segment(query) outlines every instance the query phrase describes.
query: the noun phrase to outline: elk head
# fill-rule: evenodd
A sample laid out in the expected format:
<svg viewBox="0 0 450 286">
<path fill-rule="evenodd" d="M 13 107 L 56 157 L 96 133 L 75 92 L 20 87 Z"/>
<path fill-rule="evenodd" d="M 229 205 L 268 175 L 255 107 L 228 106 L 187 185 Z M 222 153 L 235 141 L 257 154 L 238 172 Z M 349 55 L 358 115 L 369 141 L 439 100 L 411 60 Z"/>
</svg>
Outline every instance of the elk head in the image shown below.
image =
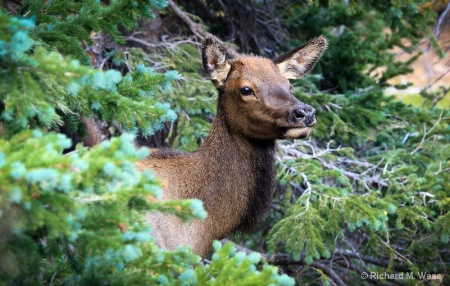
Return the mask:
<svg viewBox="0 0 450 286">
<path fill-rule="evenodd" d="M 207 38 L 203 45 L 202 53 L 204 69 L 219 91 L 219 112 L 222 111 L 224 115 L 231 132 L 251 138 L 258 139 L 304 138 L 309 135 L 310 129 L 316 124 L 315 109 L 295 98 L 290 91 L 290 83 L 288 79 L 296 79 L 301 77 L 312 69 L 326 49 L 328 44 L 323 36 L 313 39 L 289 52 L 278 57 L 272 61 L 261 57 L 241 55 L 232 59 L 228 58 L 225 48 L 211 38 Z"/>
</svg>

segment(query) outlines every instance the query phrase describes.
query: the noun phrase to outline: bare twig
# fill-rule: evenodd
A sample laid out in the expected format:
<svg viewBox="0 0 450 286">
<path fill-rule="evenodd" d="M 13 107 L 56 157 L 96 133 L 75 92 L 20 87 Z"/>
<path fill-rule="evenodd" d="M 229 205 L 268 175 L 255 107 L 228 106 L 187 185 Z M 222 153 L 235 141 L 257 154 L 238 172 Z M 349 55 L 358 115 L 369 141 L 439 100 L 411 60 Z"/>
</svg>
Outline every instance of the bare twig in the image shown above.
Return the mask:
<svg viewBox="0 0 450 286">
<path fill-rule="evenodd" d="M 438 20 L 438 22 L 434 31 L 433 32 L 433 33 L 437 39 L 440 35 L 440 28 L 442 24 L 442 23 L 446 17 L 446 16 L 450 10 L 450 2 L 446 4 L 448 5 L 447 6 L 445 10 L 440 16 Z"/>
<path fill-rule="evenodd" d="M 294 159 L 298 158 L 307 159 L 316 159 L 322 164 L 324 168 L 332 170 L 339 170 L 347 177 L 355 181 L 359 181 L 366 185 L 375 185 L 383 187 L 387 187 L 388 185 L 386 181 L 381 179 L 379 174 L 376 174 L 376 169 L 378 169 L 380 162 L 376 165 L 365 162 L 354 161 L 347 158 L 338 157 L 337 164 L 351 164 L 368 168 L 361 173 L 352 172 L 344 169 L 342 165 L 338 165 L 334 162 L 330 162 L 323 158 L 326 154 L 330 154 L 334 152 L 339 151 L 342 147 L 332 148 L 330 146 L 332 141 L 328 142 L 325 149 L 320 150 L 310 142 L 306 141 L 298 141 L 286 145 L 280 144 L 280 148 L 286 155 L 280 158 L 283 159 Z M 308 147 L 311 154 L 301 151 L 301 147 Z M 368 172 L 372 172 L 372 176 L 366 176 Z"/>
<path fill-rule="evenodd" d="M 318 159 L 322 164 L 325 168 L 333 170 L 341 170 L 343 175 L 344 175 L 349 178 L 356 181 L 366 182 L 369 184 L 373 184 L 384 187 L 387 187 L 388 185 L 385 180 L 381 180 L 381 179 L 379 175 L 375 175 L 370 177 L 368 176 L 364 176 L 364 173 L 360 174 L 353 172 L 345 170 L 343 170 L 337 166 L 333 165 L 334 164 L 329 163 L 322 159 Z"/>
<path fill-rule="evenodd" d="M 445 110 L 442 110 L 438 119 L 432 127 L 427 131 L 427 130 L 425 122 L 423 127 L 424 129 L 424 133 L 421 141 L 417 147 L 409 154 L 413 155 L 414 154 L 421 149 L 422 149 L 427 137 L 440 123 L 441 122 L 444 111 Z"/>
<path fill-rule="evenodd" d="M 334 254 L 334 255 L 352 258 L 356 258 L 361 261 L 371 264 L 387 268 L 389 265 L 389 261 L 380 259 L 374 258 L 370 256 L 363 255 L 353 250 L 342 249 L 338 249 Z M 403 272 L 407 272 L 411 271 L 408 267 L 401 265 L 393 265 L 392 268 L 393 269 L 397 271 Z"/>
<path fill-rule="evenodd" d="M 222 40 L 212 34 L 208 32 L 204 31 L 201 25 L 193 21 L 186 13 L 182 11 L 174 1 L 170 0 L 168 2 L 169 7 L 172 9 L 176 16 L 182 20 L 195 36 L 197 36 L 200 40 L 204 40 L 205 38 L 209 37 L 222 44 L 224 44 Z M 226 47 L 227 51 L 230 56 L 235 57 L 239 55 L 239 54 L 234 48 L 224 45 Z"/>
<path fill-rule="evenodd" d="M 319 269 L 325 273 L 328 277 L 332 278 L 334 281 L 336 285 L 346 285 L 338 275 L 333 271 L 331 267 L 328 267 L 325 265 L 316 261 L 317 262 L 313 262 L 309 265 L 315 268 Z"/>
<path fill-rule="evenodd" d="M 175 49 L 181 44 L 189 44 L 198 45 L 200 44 L 190 39 L 185 39 L 177 41 L 164 41 L 157 44 L 151 43 L 143 39 L 139 38 L 136 37 L 137 33 L 133 33 L 133 34 L 125 38 L 126 41 L 135 42 L 149 48 L 160 48 Z"/>
<path fill-rule="evenodd" d="M 431 83 L 427 85 L 424 89 L 424 90 L 428 90 L 432 88 L 431 87 L 439 81 L 449 73 L 450 73 L 450 68 L 448 69 L 444 72 Z"/>
</svg>

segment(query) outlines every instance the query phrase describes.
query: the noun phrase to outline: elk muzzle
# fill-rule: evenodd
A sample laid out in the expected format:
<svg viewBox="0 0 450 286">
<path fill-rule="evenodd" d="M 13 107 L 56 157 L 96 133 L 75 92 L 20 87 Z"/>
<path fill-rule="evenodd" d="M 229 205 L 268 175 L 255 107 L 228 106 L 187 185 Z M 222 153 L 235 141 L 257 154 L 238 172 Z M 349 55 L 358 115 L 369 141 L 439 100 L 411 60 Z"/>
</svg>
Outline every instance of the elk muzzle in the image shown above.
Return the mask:
<svg viewBox="0 0 450 286">
<path fill-rule="evenodd" d="M 301 138 L 305 138 L 309 135 L 311 127 L 312 127 L 316 124 L 315 113 L 315 109 L 309 105 L 302 103 L 297 105 L 289 112 L 288 117 L 288 122 L 290 123 L 291 127 L 285 129 L 284 136 L 286 138 L 291 138 L 296 139 Z"/>
<path fill-rule="evenodd" d="M 289 117 L 291 123 L 296 124 L 300 123 L 304 125 L 304 127 L 312 127 L 314 126 L 316 122 L 315 115 L 315 109 L 312 107 L 306 104 L 296 106 L 292 111 Z"/>
</svg>

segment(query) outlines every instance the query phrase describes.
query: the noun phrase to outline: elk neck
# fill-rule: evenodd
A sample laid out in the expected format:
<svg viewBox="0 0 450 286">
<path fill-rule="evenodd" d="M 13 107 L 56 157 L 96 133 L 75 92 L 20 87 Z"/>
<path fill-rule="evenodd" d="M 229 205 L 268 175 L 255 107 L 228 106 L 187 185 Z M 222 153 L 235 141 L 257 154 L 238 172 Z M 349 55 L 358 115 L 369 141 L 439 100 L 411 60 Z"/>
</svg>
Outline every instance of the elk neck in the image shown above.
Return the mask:
<svg viewBox="0 0 450 286">
<path fill-rule="evenodd" d="M 213 122 L 210 134 L 201 147 L 191 155 L 196 159 L 200 168 L 198 183 L 203 187 L 196 188 L 199 193 L 190 195 L 202 199 L 210 217 L 227 228 L 232 231 L 237 230 L 246 230 L 262 216 L 270 204 L 272 192 L 274 188 L 275 176 L 275 140 L 259 140 L 247 137 L 241 134 L 237 134 L 230 129 L 222 103 L 219 97 L 217 114 Z"/>
</svg>

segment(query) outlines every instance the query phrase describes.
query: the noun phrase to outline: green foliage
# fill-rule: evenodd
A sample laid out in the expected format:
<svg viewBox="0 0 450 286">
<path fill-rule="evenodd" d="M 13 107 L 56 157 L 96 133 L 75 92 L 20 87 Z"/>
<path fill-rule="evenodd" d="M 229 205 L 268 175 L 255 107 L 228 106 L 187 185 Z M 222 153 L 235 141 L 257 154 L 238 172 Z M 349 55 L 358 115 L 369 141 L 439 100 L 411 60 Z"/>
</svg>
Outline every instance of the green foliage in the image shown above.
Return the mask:
<svg viewBox="0 0 450 286">
<path fill-rule="evenodd" d="M 223 247 L 219 241 L 214 241 L 214 248 L 215 252 L 212 256 L 211 263 L 202 268 L 197 268 L 190 276 L 194 284 L 203 285 L 278 285 L 287 286 L 294 285 L 295 281 L 286 275 L 279 275 L 276 267 L 270 266 L 265 263 L 259 271 L 258 266 L 262 259 L 261 254 L 254 252 L 247 254 L 241 251 L 236 251 L 232 243 L 227 243 Z"/>
<path fill-rule="evenodd" d="M 177 114 L 177 121 L 171 126 L 167 141 L 172 147 L 187 151 L 193 151 L 197 149 L 209 133 L 211 121 L 216 112 L 217 96 L 217 91 L 213 84 L 205 77 L 202 65 L 200 52 L 195 46 L 186 44 L 179 44 L 176 49 L 165 49 L 163 54 L 153 54 L 147 55 L 140 49 L 132 48 L 126 55 L 123 53 L 115 53 L 113 57 L 113 62 L 122 62 L 127 61 L 132 67 L 135 63 L 144 62 L 159 62 L 166 69 L 173 69 L 179 71 L 182 76 L 172 85 L 168 85 L 163 93 L 156 92 L 155 96 L 159 101 L 168 103 L 173 111 Z M 151 133 L 145 134 L 144 132 L 144 136 L 152 135 Z M 159 131 L 159 127 L 153 131 Z"/>
<path fill-rule="evenodd" d="M 320 83 L 320 89 L 341 92 L 368 87 L 375 84 L 385 85 L 388 79 L 411 71 L 407 63 L 394 62 L 394 57 L 390 50 L 395 45 L 404 47 L 402 39 L 407 37 L 411 45 L 405 48 L 410 51 L 429 30 L 429 26 L 432 19 L 432 13 L 420 13 L 417 8 L 416 1 L 367 1 L 363 3 L 351 0 L 349 5 L 343 1 L 324 1 L 333 2 L 330 6 L 318 5 L 306 6 L 300 3 L 292 5 L 287 3 L 282 11 L 284 22 L 290 34 L 293 36 L 288 48 L 301 44 L 311 38 L 322 34 L 329 39 L 329 48 L 318 64 L 317 69 L 323 77 Z M 390 27 L 390 32 L 385 31 Z"/>
<path fill-rule="evenodd" d="M 177 136 L 173 143 L 174 147 L 189 151 L 193 151 L 197 149 L 202 141 L 209 133 L 211 117 L 215 116 L 217 100 L 217 91 L 213 84 L 203 76 L 204 73 L 201 60 L 201 55 L 197 48 L 191 45 L 180 45 L 177 50 L 166 53 L 163 62 L 167 62 L 170 68 L 179 70 L 183 75 L 183 81 L 177 82 L 178 86 L 169 92 L 169 97 L 164 100 L 170 102 L 179 116 L 177 123 Z"/>
<path fill-rule="evenodd" d="M 124 77 L 117 71 L 109 70 L 105 72 L 81 65 L 77 59 L 64 58 L 59 52 L 49 52 L 41 46 L 36 44 L 28 35 L 30 30 L 34 28 L 33 22 L 12 17 L 0 12 L 3 20 L 0 26 L 4 38 L 1 42 L 4 47 L 0 61 L 3 75 L 0 84 L 0 99 L 3 103 L 0 107 L 3 124 L 6 131 L 5 136 L 9 136 L 29 127 L 41 127 L 57 129 L 57 125 L 70 125 L 66 127 L 76 131 L 77 127 L 70 124 L 70 117 L 83 115 L 89 117 L 94 115 L 110 123 L 114 121 L 120 124 L 126 131 L 135 132 L 139 129 L 146 135 L 151 135 L 157 130 L 161 128 L 163 122 L 176 120 L 176 114 L 170 109 L 169 105 L 157 102 L 155 97 L 156 89 L 169 90 L 171 81 L 179 79 L 177 71 L 169 71 L 164 74 L 159 74 L 142 65 L 138 65 L 135 70 Z M 16 46 L 22 47 L 19 51 Z"/>
<path fill-rule="evenodd" d="M 83 42 L 91 43 L 91 33 L 103 31 L 117 41 L 123 43 L 123 38 L 119 30 L 119 26 L 129 30 L 137 26 L 137 20 L 143 18 L 154 17 L 154 13 L 153 9 L 160 10 L 167 6 L 167 1 L 163 0 L 151 0 L 153 1 L 142 0 L 110 1 L 109 5 L 104 5 L 99 1 L 86 0 L 80 1 L 56 0 L 50 1 L 40 0 L 38 1 L 23 1 L 21 9 L 21 14 L 34 18 L 39 25 L 32 33 L 33 37 L 38 39 L 52 48 L 57 50 L 64 55 L 71 55 L 83 61 L 83 63 L 88 63 L 88 59 L 82 46 Z"/>
<path fill-rule="evenodd" d="M 330 251 L 325 245 L 324 241 L 327 237 L 326 230 L 328 226 L 315 208 L 309 208 L 309 200 L 303 205 L 300 203 L 288 210 L 285 218 L 280 221 L 271 229 L 270 238 L 268 242 L 270 248 L 274 251 L 276 242 L 281 241 L 285 244 L 286 250 L 288 253 L 292 253 L 295 260 L 299 261 L 304 250 L 305 257 L 304 259 L 307 263 L 311 263 L 314 259 L 318 259 L 321 257 L 330 258 Z"/>
<path fill-rule="evenodd" d="M 127 61 L 131 63 L 142 61 L 158 62 L 167 69 L 173 69 L 179 71 L 182 76 L 174 85 L 163 93 L 156 93 L 156 97 L 159 101 L 169 103 L 172 110 L 176 112 L 177 116 L 177 120 L 172 126 L 167 140 L 174 148 L 188 151 L 192 151 L 196 150 L 209 133 L 211 120 L 215 116 L 217 100 L 217 91 L 213 84 L 206 77 L 203 70 L 200 52 L 196 46 L 185 44 L 179 44 L 176 49 L 165 49 L 163 54 L 158 54 L 143 55 L 142 50 L 132 50 L 127 56 Z M 124 60 L 124 55 L 117 55 L 117 59 L 121 61 Z"/>
</svg>

